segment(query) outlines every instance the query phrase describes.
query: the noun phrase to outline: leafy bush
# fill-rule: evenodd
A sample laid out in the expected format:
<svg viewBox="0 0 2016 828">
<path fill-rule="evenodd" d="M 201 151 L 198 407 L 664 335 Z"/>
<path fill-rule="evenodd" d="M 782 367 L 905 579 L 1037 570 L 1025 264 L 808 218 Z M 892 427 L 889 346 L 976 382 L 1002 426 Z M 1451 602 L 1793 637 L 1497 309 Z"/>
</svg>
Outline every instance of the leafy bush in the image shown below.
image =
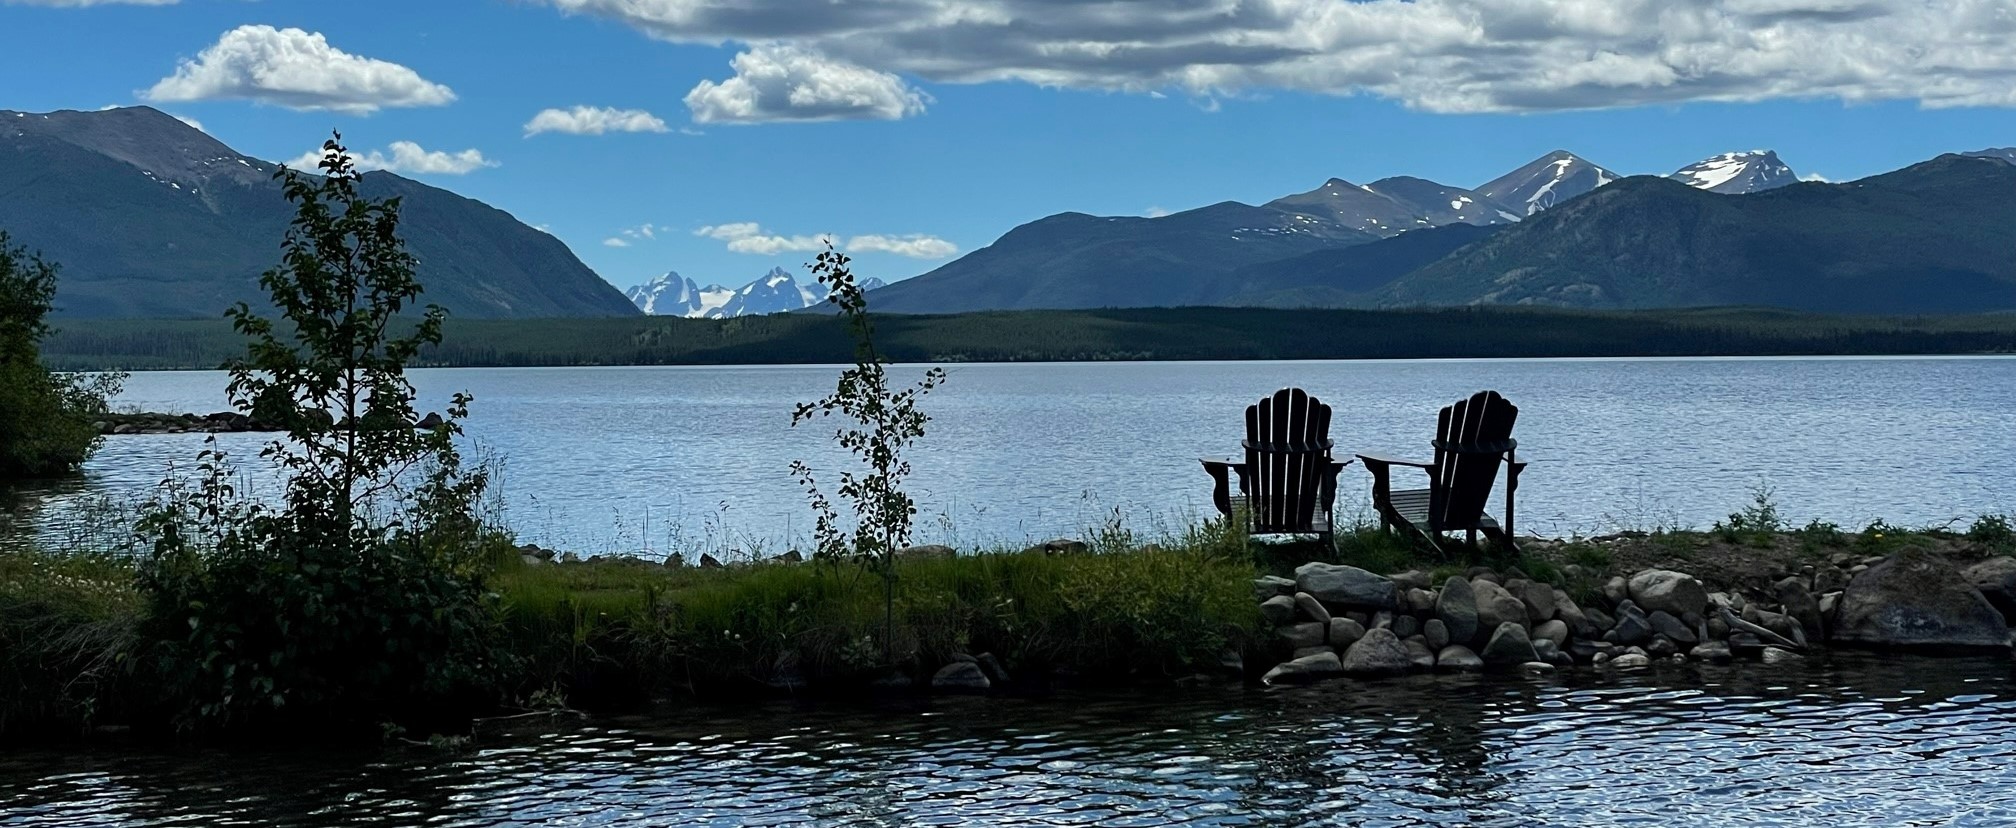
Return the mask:
<svg viewBox="0 0 2016 828">
<path fill-rule="evenodd" d="M 1725 541 L 1732 543 L 1746 543 L 1753 546 L 1768 547 L 1774 542 L 1774 537 L 1786 529 L 1782 516 L 1774 500 L 1775 489 L 1767 484 L 1760 484 L 1752 488 L 1752 503 L 1738 512 L 1731 514 L 1726 522 L 1717 522 L 1711 530 Z"/>
<path fill-rule="evenodd" d="M 492 692 L 503 664 L 484 576 L 498 553 L 475 512 L 487 475 L 463 470 L 454 441 L 470 400 L 457 394 L 442 426 L 417 430 L 405 365 L 423 345 L 439 341 L 442 312 L 432 306 L 406 336 L 390 334 L 399 313 L 421 293 L 397 230 L 399 200 L 375 201 L 358 196 L 352 160 L 334 139 L 326 144 L 321 179 L 284 169 L 278 174 L 298 212 L 283 243 L 283 263 L 260 280 L 285 318 L 289 338 L 241 303 L 227 314 L 250 341 L 247 357 L 230 365 L 229 395 L 236 408 L 285 430 L 260 453 L 290 476 L 278 507 L 242 499 L 233 488 L 227 458 L 210 448 L 198 457 L 200 477 L 192 486 L 168 480 L 138 528 L 153 546 L 139 573 L 149 599 L 147 654 L 180 706 L 174 717 L 184 728 L 282 724 L 341 728 L 462 713 Z"/>
<path fill-rule="evenodd" d="M 1986 514 L 1979 517 L 1970 527 L 1965 536 L 1968 541 L 1987 550 L 2000 554 L 2016 554 L 2016 527 L 2012 527 L 2010 517 L 2002 515 Z"/>
<path fill-rule="evenodd" d="M 92 418 L 107 411 L 107 398 L 117 393 L 120 378 L 117 374 L 86 375 L 50 373 L 40 362 L 39 344 L 49 331 L 44 319 L 51 308 L 59 269 L 11 243 L 7 234 L 0 231 L 0 479 L 55 477 L 77 469 L 101 441 Z"/>
</svg>

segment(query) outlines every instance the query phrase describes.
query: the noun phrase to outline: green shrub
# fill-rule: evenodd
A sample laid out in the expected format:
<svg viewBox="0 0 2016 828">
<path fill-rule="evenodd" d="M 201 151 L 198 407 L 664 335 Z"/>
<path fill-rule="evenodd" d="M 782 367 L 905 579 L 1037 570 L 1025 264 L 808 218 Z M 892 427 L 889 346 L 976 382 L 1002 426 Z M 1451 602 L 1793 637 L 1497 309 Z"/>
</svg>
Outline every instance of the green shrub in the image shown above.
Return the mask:
<svg viewBox="0 0 2016 828">
<path fill-rule="evenodd" d="M 0 735 L 83 729 L 103 717 L 126 713 L 133 696 L 127 667 L 136 625 L 145 602 L 134 586 L 132 566 L 120 558 L 78 555 L 53 556 L 30 552 L 0 552 Z"/>
<path fill-rule="evenodd" d="M 1717 522 L 1710 530 L 1728 543 L 1742 543 L 1759 547 L 1770 547 L 1775 541 L 1775 536 L 1783 532 L 1786 527 L 1774 499 L 1775 489 L 1767 484 L 1760 484 L 1752 488 L 1752 503 L 1739 511 L 1730 515 L 1726 522 Z"/>
<path fill-rule="evenodd" d="M 1999 554 L 2016 554 L 2016 527 L 2012 527 L 2010 517 L 2003 515 L 1985 514 L 1978 517 L 1969 528 L 1965 536 L 1968 541 L 1989 551 Z"/>
<path fill-rule="evenodd" d="M 39 344 L 49 330 L 44 320 L 52 305 L 58 268 L 10 242 L 8 235 L 0 231 L 0 480 L 58 476 L 75 470 L 101 442 L 92 418 L 107 411 L 107 398 L 117 393 L 121 376 L 114 374 L 89 376 L 50 373 L 40 361 Z"/>
<path fill-rule="evenodd" d="M 382 720 L 417 722 L 467 715 L 488 703 L 505 667 L 484 575 L 497 558 L 496 541 L 475 512 L 488 478 L 483 470 L 465 471 L 454 443 L 469 400 L 457 394 L 443 426 L 417 430 L 405 365 L 423 345 L 440 341 L 441 310 L 431 307 L 406 336 L 387 332 L 420 290 L 397 230 L 399 202 L 363 199 L 348 154 L 333 140 L 325 144 L 324 177 L 310 178 L 283 168 L 278 176 L 298 213 L 282 245 L 283 263 L 260 280 L 287 321 L 283 328 L 239 305 L 227 314 L 250 341 L 246 358 L 232 363 L 229 391 L 234 406 L 285 431 L 260 453 L 288 475 L 283 502 L 275 507 L 239 497 L 223 454 L 209 448 L 198 457 L 201 476 L 191 487 L 171 479 L 138 527 L 153 546 L 139 573 L 149 601 L 145 627 L 149 668 L 158 672 L 183 728 L 296 726 L 361 731 Z"/>
</svg>

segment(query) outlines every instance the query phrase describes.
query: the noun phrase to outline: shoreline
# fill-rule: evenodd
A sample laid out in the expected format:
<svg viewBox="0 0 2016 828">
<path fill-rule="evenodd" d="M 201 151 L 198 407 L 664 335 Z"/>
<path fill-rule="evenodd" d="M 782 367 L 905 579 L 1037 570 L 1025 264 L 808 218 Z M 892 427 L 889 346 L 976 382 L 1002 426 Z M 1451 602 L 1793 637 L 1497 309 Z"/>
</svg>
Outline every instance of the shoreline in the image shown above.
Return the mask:
<svg viewBox="0 0 2016 828">
<path fill-rule="evenodd" d="M 1178 684 L 1220 682 L 1252 688 L 1319 680 L 1386 681 L 1392 676 L 1474 671 L 1608 675 L 1707 662 L 1747 671 L 1849 651 L 1924 653 L 1955 642 L 1971 655 L 2009 656 L 2009 623 L 2016 611 L 2016 535 L 2003 518 L 1983 518 L 1965 531 L 1898 530 L 1879 523 L 1858 533 L 1827 526 L 1619 534 L 1561 541 L 1529 540 L 1516 561 L 1483 549 L 1440 556 L 1374 531 L 1345 536 L 1336 556 L 1304 544 L 1242 546 L 1202 530 L 1160 544 L 1064 539 L 1023 549 L 954 552 L 946 547 L 912 547 L 898 566 L 896 659 L 888 662 L 870 641 L 882 625 L 880 581 L 831 564 L 790 559 L 674 565 L 623 557 L 576 559 L 536 547 L 506 547 L 490 577 L 520 670 L 510 678 L 501 707 L 462 710 L 442 732 L 468 732 L 478 717 L 568 710 L 610 715 L 757 701 L 963 695 L 1016 698 L 1095 688 L 1147 693 Z M 93 673 L 73 653 L 44 653 L 41 675 L 14 677 L 35 694 L 0 712 L 0 730 L 41 739 L 166 738 L 137 677 Z M 120 562 L 0 554 L 0 610 L 40 606 L 41 628 L 126 629 L 143 603 Z M 1913 595 L 1960 595 L 1959 634 L 1936 641 L 1843 637 L 1851 605 L 1910 609 Z M 1855 597 L 1914 567 L 1934 573 L 1872 601 Z M 1981 607 L 1994 614 L 1994 639 L 1980 637 Z M 1451 630 L 1465 616 L 1475 628 Z"/>
</svg>

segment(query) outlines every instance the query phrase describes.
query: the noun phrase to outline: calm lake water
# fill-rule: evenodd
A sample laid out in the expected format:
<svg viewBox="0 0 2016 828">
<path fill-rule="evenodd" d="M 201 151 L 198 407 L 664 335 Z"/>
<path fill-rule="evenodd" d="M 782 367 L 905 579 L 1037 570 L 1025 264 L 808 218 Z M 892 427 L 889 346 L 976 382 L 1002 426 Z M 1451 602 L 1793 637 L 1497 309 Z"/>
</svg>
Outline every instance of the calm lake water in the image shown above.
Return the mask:
<svg viewBox="0 0 2016 828">
<path fill-rule="evenodd" d="M 1517 432 L 1528 468 L 1519 495 L 1521 530 L 1557 535 L 1673 525 L 1704 527 L 1745 504 L 1758 484 L 1772 485 L 1783 512 L 1799 522 L 1816 517 L 1856 528 L 1876 518 L 1917 526 L 2016 508 L 2016 358 L 1774 358 L 1363 362 L 1014 364 L 951 366 L 950 382 L 923 404 L 935 421 L 915 455 L 920 541 L 984 546 L 1083 534 L 1117 508 L 1134 531 L 1152 534 L 1209 514 L 1209 482 L 1194 458 L 1238 452 L 1245 406 L 1284 384 L 1304 387 L 1336 407 L 1333 434 L 1341 453 L 1364 451 L 1425 455 L 1437 408 L 1481 388 L 1497 388 L 1522 408 Z M 828 392 L 837 369 L 820 366 L 565 369 L 434 369 L 413 373 L 430 406 L 463 389 L 477 397 L 468 432 L 505 467 L 500 489 L 504 517 L 525 541 L 588 553 L 745 550 L 780 551 L 807 535 L 810 514 L 787 466 L 802 457 L 834 476 L 843 459 L 829 446 L 830 426 L 789 424 L 792 406 Z M 189 467 L 202 435 L 115 436 L 88 466 L 85 481 L 33 494 L 16 508 L 47 524 L 75 514 L 88 495 L 132 503 L 145 496 L 173 462 Z M 149 410 L 208 412 L 226 408 L 220 372 L 159 372 L 134 374 L 118 404 Z M 255 456 L 264 435 L 222 435 L 255 489 L 266 479 Z M 1340 511 L 1366 508 L 1370 478 L 1355 466 L 1344 473 Z"/>
<path fill-rule="evenodd" d="M 416 826 L 959 825 L 1716 826 L 2004 826 L 2016 824 L 2016 693 L 2008 659 L 1924 660 L 1839 656 L 1801 666 L 1687 666 L 1617 676 L 1575 671 L 1556 678 L 1428 677 L 1275 689 L 1154 690 L 1151 697 L 1073 696 L 1045 700 L 955 699 L 876 707 L 690 710 L 483 741 L 460 753 L 411 750 L 372 753 L 76 750 L 59 753 L 0 753 L 0 826 Z"/>
</svg>

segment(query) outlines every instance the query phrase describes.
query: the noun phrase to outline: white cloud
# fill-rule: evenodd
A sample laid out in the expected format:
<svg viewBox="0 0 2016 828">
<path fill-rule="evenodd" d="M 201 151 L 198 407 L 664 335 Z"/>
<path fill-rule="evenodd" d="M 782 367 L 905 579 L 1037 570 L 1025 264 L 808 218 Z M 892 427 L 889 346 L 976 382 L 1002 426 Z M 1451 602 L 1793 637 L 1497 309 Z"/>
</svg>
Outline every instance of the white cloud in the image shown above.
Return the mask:
<svg viewBox="0 0 2016 828">
<path fill-rule="evenodd" d="M 950 242 L 934 236 L 919 234 L 892 236 L 871 234 L 851 237 L 844 247 L 849 252 L 884 252 L 912 258 L 935 259 L 948 257 L 958 252 L 957 246 Z"/>
<path fill-rule="evenodd" d="M 1157 218 L 1170 215 L 1171 211 L 1165 208 L 1158 206 L 1149 206 L 1143 213 L 1144 216 L 1150 218 Z"/>
<path fill-rule="evenodd" d="M 809 252 L 823 250 L 829 240 L 838 240 L 830 234 L 811 236 L 802 235 L 786 236 L 765 233 L 756 222 L 742 222 L 705 226 L 694 232 L 698 235 L 727 242 L 727 249 L 733 252 L 763 255 L 772 255 L 788 251 Z"/>
<path fill-rule="evenodd" d="M 923 108 L 894 72 L 942 83 L 1024 82 L 1038 85 L 1148 93 L 1175 90 L 1206 101 L 1245 91 L 1279 89 L 1338 95 L 1370 94 L 1438 112 L 1540 111 L 1713 101 L 1826 98 L 1848 101 L 1914 100 L 1927 107 L 2016 106 L 2016 18 L 2007 0 L 1247 0 L 1151 0 L 1064 3 L 1056 0 L 867 0 L 813 4 L 797 0 L 542 0 L 565 11 L 613 19 L 666 41 L 747 45 L 732 79 L 698 86 L 687 98 L 696 116 L 721 121 L 777 120 L 816 112 L 828 117 L 900 117 Z M 830 64 L 855 81 L 814 82 Z"/>
<path fill-rule="evenodd" d="M 498 166 L 497 162 L 488 159 L 477 149 L 466 149 L 458 152 L 430 151 L 411 141 L 396 141 L 389 145 L 390 155 L 378 150 L 360 153 L 352 151 L 356 168 L 359 172 L 377 170 L 403 174 L 436 175 L 462 175 L 482 168 Z M 289 167 L 313 172 L 325 154 L 318 148 L 286 162 Z"/>
<path fill-rule="evenodd" d="M 644 110 L 576 106 L 566 110 L 549 108 L 539 112 L 523 127 L 526 137 L 546 132 L 554 132 L 579 135 L 600 135 L 610 132 L 648 132 L 663 133 L 669 131 L 667 124 L 661 119 Z"/>
<path fill-rule="evenodd" d="M 1801 181 L 1824 183 L 1832 183 L 1832 179 L 1817 173 L 1807 173 L 1800 176 Z"/>
<path fill-rule="evenodd" d="M 631 246 L 629 242 L 619 237 L 610 237 L 603 240 L 602 244 L 609 247 L 622 248 Z"/>
<path fill-rule="evenodd" d="M 193 60 L 183 59 L 174 74 L 158 82 L 142 96 L 154 101 L 187 101 L 221 99 L 246 99 L 303 110 L 332 110 L 365 115 L 383 107 L 443 106 L 456 98 L 447 86 L 425 80 L 412 69 L 393 63 L 350 54 L 332 47 L 322 35 L 295 28 L 279 29 L 263 25 L 245 25 L 225 33 Z"/>
<path fill-rule="evenodd" d="M 895 75 L 832 59 L 811 51 L 783 45 L 761 45 L 735 56 L 731 62 L 735 75 L 719 82 L 704 79 L 683 99 L 698 123 L 746 123 L 864 119 L 895 120 L 923 113 L 929 98 Z"/>
<path fill-rule="evenodd" d="M 878 252 L 924 259 L 944 258 L 958 253 L 957 245 L 937 237 L 923 234 L 893 235 L 873 234 L 859 235 L 844 239 L 834 234 L 802 235 L 782 235 L 767 232 L 755 221 L 703 226 L 694 235 L 725 241 L 729 251 L 760 255 L 773 255 L 785 252 L 815 252 L 824 250 L 828 242 L 848 252 Z"/>
</svg>

